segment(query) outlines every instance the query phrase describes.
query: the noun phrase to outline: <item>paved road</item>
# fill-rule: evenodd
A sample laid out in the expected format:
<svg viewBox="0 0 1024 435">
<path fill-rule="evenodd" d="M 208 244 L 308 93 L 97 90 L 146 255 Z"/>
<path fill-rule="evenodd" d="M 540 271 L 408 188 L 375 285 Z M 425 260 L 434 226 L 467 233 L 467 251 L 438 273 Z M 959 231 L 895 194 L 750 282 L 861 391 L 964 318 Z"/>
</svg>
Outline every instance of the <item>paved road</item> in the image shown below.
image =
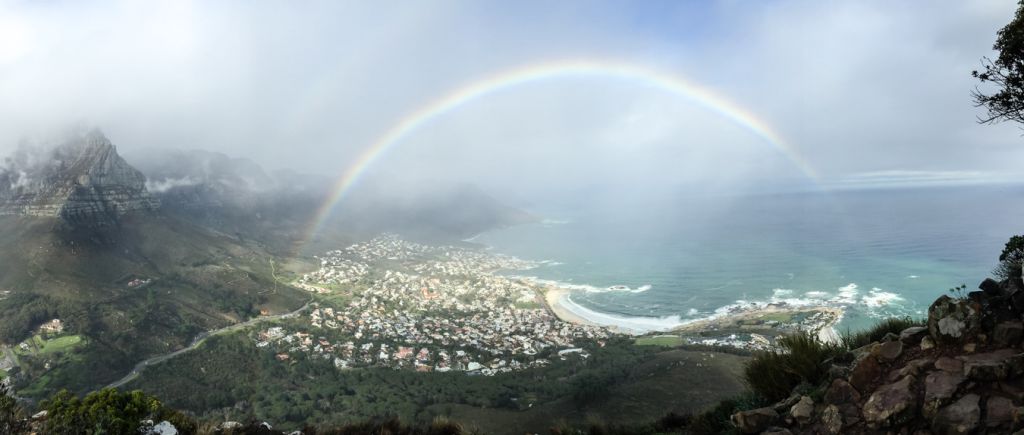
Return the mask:
<svg viewBox="0 0 1024 435">
<path fill-rule="evenodd" d="M 202 332 L 195 337 L 189 346 L 166 354 L 156 356 L 145 360 L 136 364 L 132 370 L 124 377 L 106 386 L 106 388 L 118 388 L 138 377 L 142 370 L 149 366 L 155 365 L 196 349 L 200 345 L 208 338 L 215 335 L 236 331 L 249 326 L 263 322 L 293 317 L 297 316 L 313 302 L 312 297 L 307 303 L 293 312 L 272 316 L 257 317 L 244 322 L 235 324 L 216 330 Z"/>
</svg>

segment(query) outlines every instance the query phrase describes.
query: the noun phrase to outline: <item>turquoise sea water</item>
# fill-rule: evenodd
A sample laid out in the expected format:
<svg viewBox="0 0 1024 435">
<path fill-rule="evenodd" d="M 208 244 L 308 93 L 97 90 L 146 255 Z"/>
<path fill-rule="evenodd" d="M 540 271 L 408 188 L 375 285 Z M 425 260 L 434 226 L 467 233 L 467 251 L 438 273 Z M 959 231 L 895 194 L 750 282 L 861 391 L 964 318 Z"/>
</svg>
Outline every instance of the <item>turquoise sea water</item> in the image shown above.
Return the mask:
<svg viewBox="0 0 1024 435">
<path fill-rule="evenodd" d="M 697 199 L 602 201 L 595 207 L 585 198 L 577 198 L 535 210 L 548 218 L 543 222 L 485 233 L 473 239 L 499 252 L 533 260 L 546 260 L 544 265 L 525 274 L 574 286 L 570 299 L 582 312 L 610 324 L 637 317 L 667 327 L 691 319 L 708 316 L 739 301 L 757 302 L 824 303 L 843 306 L 848 310 L 840 327 L 861 328 L 875 318 L 894 315 L 923 316 L 929 303 L 955 285 L 966 284 L 970 291 L 989 275 L 1008 236 L 1024 232 L 1024 186 L 978 186 L 744 196 Z"/>
</svg>

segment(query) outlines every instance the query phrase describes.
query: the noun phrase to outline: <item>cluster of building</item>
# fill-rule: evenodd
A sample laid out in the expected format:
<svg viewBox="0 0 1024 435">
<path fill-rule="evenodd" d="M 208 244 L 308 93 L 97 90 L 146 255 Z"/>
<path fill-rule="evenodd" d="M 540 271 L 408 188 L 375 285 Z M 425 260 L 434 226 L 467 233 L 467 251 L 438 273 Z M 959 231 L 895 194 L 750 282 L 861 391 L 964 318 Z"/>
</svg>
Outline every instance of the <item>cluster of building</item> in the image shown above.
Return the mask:
<svg viewBox="0 0 1024 435">
<path fill-rule="evenodd" d="M 152 279 L 146 278 L 148 279 L 134 278 L 127 283 L 128 288 L 133 289 L 140 288 L 149 284 L 152 282 Z"/>
<path fill-rule="evenodd" d="M 292 360 L 296 352 L 331 360 L 338 367 L 379 366 L 427 371 L 463 371 L 488 375 L 546 365 L 553 358 L 587 358 L 581 343 L 603 344 L 610 334 L 603 328 L 567 323 L 558 319 L 546 308 L 537 288 L 524 281 L 494 274 L 499 270 L 519 270 L 532 267 L 531 263 L 508 257 L 454 247 L 431 247 L 405 241 L 393 236 L 385 236 L 341 250 L 331 251 L 321 260 L 320 269 L 301 278 L 298 283 L 309 291 L 328 292 L 331 284 L 352 284 L 351 297 L 346 307 L 315 305 L 302 320 L 309 322 L 299 327 L 274 327 L 257 333 L 257 346 L 273 351 L 280 361 Z"/>
<path fill-rule="evenodd" d="M 800 332 L 810 332 L 824 342 L 838 342 L 840 338 L 835 328 L 843 313 L 841 309 L 833 307 L 789 307 L 779 304 L 773 304 L 768 307 L 777 310 L 785 309 L 788 316 L 787 321 L 771 320 L 759 320 L 748 315 L 764 308 L 738 309 L 696 330 L 689 330 L 690 336 L 685 338 L 686 343 L 716 346 L 725 346 L 756 351 L 767 350 L 777 350 L 777 338 Z"/>
<path fill-rule="evenodd" d="M 62 333 L 64 329 L 64 325 L 61 319 L 57 318 L 56 318 L 44 323 L 39 326 L 39 332 L 45 334 L 58 334 Z"/>
<path fill-rule="evenodd" d="M 748 333 L 738 334 L 734 333 L 724 337 L 701 338 L 689 337 L 685 338 L 685 342 L 689 344 L 697 344 L 711 346 L 722 346 L 755 351 L 764 351 L 776 349 L 771 340 L 761 334 L 753 333 Z"/>
</svg>

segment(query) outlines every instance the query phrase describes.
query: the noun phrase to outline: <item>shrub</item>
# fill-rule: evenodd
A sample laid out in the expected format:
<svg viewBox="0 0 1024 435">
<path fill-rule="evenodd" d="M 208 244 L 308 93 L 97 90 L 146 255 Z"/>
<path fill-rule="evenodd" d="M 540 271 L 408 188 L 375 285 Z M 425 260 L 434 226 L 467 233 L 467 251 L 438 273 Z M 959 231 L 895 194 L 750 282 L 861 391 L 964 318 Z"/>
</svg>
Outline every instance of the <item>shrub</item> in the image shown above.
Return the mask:
<svg viewBox="0 0 1024 435">
<path fill-rule="evenodd" d="M 821 342 L 814 334 L 802 332 L 780 338 L 778 344 L 780 350 L 759 353 L 746 365 L 744 376 L 747 384 L 752 392 L 772 402 L 784 399 L 789 396 L 794 388 L 804 382 L 817 386 L 827 375 L 827 361 L 845 351 L 841 345 Z"/>
<path fill-rule="evenodd" d="M 840 340 L 841 344 L 848 350 L 856 349 L 871 343 L 879 341 L 888 333 L 898 334 L 902 331 L 910 327 L 919 326 L 924 326 L 926 322 L 922 319 L 915 319 L 908 316 L 900 318 L 888 318 L 865 330 L 854 332 L 847 331 L 841 335 Z"/>
</svg>

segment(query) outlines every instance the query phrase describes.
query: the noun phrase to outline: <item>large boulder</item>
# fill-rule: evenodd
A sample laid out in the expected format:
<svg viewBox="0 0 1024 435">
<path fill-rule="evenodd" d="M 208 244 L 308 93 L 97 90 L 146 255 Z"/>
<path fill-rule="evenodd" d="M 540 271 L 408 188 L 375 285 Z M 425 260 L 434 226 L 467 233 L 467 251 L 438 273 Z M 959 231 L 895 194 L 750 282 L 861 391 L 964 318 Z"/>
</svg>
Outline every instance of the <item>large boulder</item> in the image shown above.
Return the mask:
<svg viewBox="0 0 1024 435">
<path fill-rule="evenodd" d="M 985 278 L 978 287 L 982 292 L 985 292 L 985 295 L 997 297 L 1003 296 L 1007 293 L 1002 290 L 1002 286 L 999 286 L 999 282 L 994 279 L 990 278 Z"/>
<path fill-rule="evenodd" d="M 871 395 L 863 407 L 863 417 L 870 427 L 874 428 L 889 427 L 899 425 L 915 415 L 917 410 L 917 399 L 914 389 L 914 376 L 905 376 L 904 378 L 894 383 L 881 386 Z"/>
<path fill-rule="evenodd" d="M 995 381 L 1009 379 L 1019 376 L 1024 369 L 1024 354 L 1019 354 L 1011 349 L 1001 349 L 993 352 L 971 355 L 962 357 L 964 374 L 967 378 L 977 381 Z"/>
<path fill-rule="evenodd" d="M 920 350 L 925 351 L 930 350 L 936 346 L 934 339 L 929 335 L 922 338 L 920 344 Z"/>
<path fill-rule="evenodd" d="M 746 411 L 741 411 L 731 416 L 732 423 L 740 432 L 751 434 L 756 433 L 760 433 L 770 427 L 778 420 L 779 416 L 777 412 L 770 407 L 765 407 Z"/>
<path fill-rule="evenodd" d="M 141 422 L 138 433 L 144 435 L 177 435 L 179 432 L 173 424 L 167 421 L 162 421 L 158 423 L 155 423 L 151 420 L 146 420 Z"/>
<path fill-rule="evenodd" d="M 900 341 L 887 341 L 878 346 L 873 352 L 878 360 L 885 363 L 890 363 L 899 357 L 903 351 L 903 343 Z"/>
<path fill-rule="evenodd" d="M 873 356 L 866 355 L 857 362 L 851 372 L 849 383 L 858 391 L 863 393 L 868 392 L 872 383 L 879 379 L 882 373 L 882 367 Z"/>
<path fill-rule="evenodd" d="M 842 431 L 844 424 L 842 414 L 836 405 L 829 405 L 823 410 L 821 420 L 822 424 L 827 432 L 831 434 L 838 434 Z"/>
<path fill-rule="evenodd" d="M 904 329 L 900 334 L 900 339 L 904 344 L 911 345 L 916 345 L 920 343 L 921 339 L 928 335 L 929 332 L 927 327 L 921 326 L 915 326 Z"/>
<path fill-rule="evenodd" d="M 986 425 L 989 427 L 1003 427 L 1011 425 L 1015 420 L 1016 408 L 1011 399 L 1003 397 L 996 396 L 989 397 L 986 403 Z"/>
<path fill-rule="evenodd" d="M 977 303 L 964 299 L 956 299 L 943 295 L 937 299 L 930 307 L 928 313 L 928 327 L 930 335 L 940 343 L 962 343 L 977 333 L 980 325 L 980 307 Z"/>
<path fill-rule="evenodd" d="M 832 404 L 857 403 L 860 401 L 861 397 L 860 393 L 849 383 L 842 379 L 834 379 L 824 395 L 824 399 L 825 403 Z"/>
<path fill-rule="evenodd" d="M 227 430 L 237 430 L 242 428 L 244 426 L 240 422 L 234 421 L 225 421 L 217 426 L 217 429 L 222 431 Z"/>
<path fill-rule="evenodd" d="M 925 389 L 923 410 L 926 415 L 932 415 L 940 407 L 950 402 L 965 381 L 964 376 L 958 373 L 939 370 L 929 373 L 924 381 Z"/>
<path fill-rule="evenodd" d="M 995 325 L 992 335 L 994 343 L 1004 346 L 1013 346 L 1019 343 L 1024 335 L 1024 323 L 1018 320 L 1003 321 Z"/>
<path fill-rule="evenodd" d="M 790 408 L 789 413 L 793 420 L 799 424 L 802 425 L 806 424 L 811 418 L 813 414 L 815 405 L 814 400 L 807 396 L 802 396 L 798 402 Z"/>
<path fill-rule="evenodd" d="M 937 358 L 934 364 L 935 368 L 943 371 L 957 373 L 963 373 L 963 363 L 961 360 L 945 356 Z"/>
<path fill-rule="evenodd" d="M 996 281 L 990 278 L 986 278 L 979 286 L 979 289 L 983 291 L 986 295 L 993 296 L 1003 296 L 1003 289 L 1001 285 Z"/>
<path fill-rule="evenodd" d="M 907 362 L 903 368 L 898 371 L 904 375 L 909 374 L 916 376 L 934 367 L 935 360 L 926 357 L 912 360 Z"/>
<path fill-rule="evenodd" d="M 981 410 L 979 404 L 980 397 L 976 394 L 968 394 L 952 404 L 940 409 L 932 423 L 932 431 L 938 435 L 964 435 L 973 432 L 979 425 L 981 414 Z"/>
</svg>

